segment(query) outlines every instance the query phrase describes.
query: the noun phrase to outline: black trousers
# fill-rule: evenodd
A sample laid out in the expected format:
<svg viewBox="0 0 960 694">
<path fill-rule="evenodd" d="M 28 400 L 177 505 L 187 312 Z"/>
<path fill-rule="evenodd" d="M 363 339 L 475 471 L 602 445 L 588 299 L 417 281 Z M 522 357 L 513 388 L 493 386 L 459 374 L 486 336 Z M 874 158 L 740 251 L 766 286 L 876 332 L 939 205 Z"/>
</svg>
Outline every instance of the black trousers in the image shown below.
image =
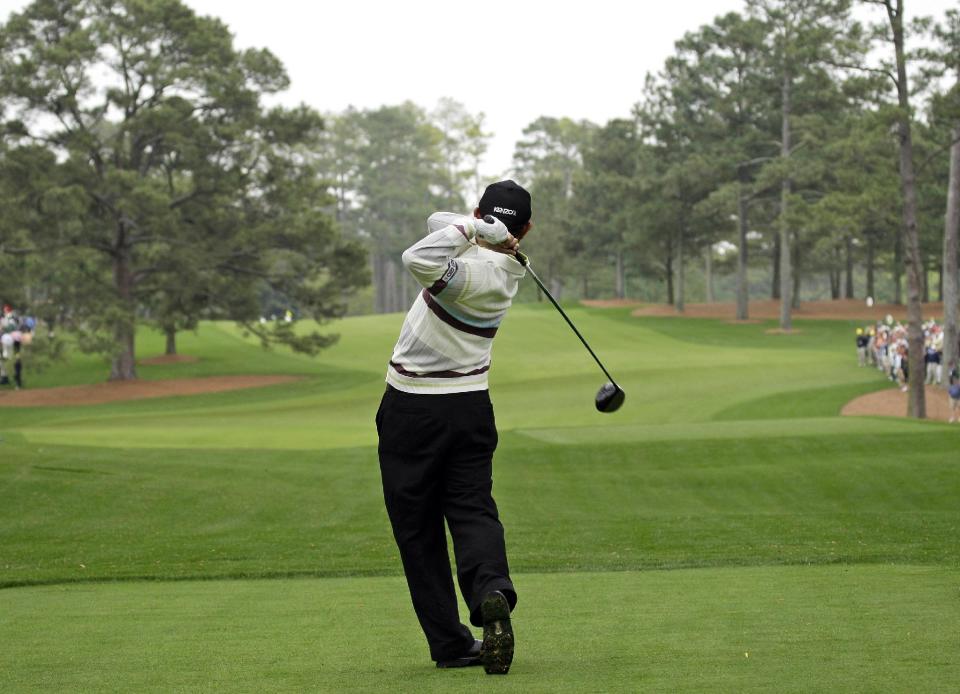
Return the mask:
<svg viewBox="0 0 960 694">
<path fill-rule="evenodd" d="M 502 526 L 492 494 L 492 457 L 498 441 L 493 412 L 487 391 L 437 395 L 409 394 L 387 387 L 376 417 L 379 440 L 378 448 L 385 503 L 404 568 L 415 612 L 427 639 L 433 660 L 459 657 L 473 645 L 474 638 L 468 627 L 460 622 L 450 566 L 444 524 L 445 519 L 453 540 L 458 582 L 473 625 L 481 625 L 480 604 L 487 593 L 496 589 L 505 593 L 512 609 L 516 602 L 515 588 L 510 580 Z"/>
</svg>

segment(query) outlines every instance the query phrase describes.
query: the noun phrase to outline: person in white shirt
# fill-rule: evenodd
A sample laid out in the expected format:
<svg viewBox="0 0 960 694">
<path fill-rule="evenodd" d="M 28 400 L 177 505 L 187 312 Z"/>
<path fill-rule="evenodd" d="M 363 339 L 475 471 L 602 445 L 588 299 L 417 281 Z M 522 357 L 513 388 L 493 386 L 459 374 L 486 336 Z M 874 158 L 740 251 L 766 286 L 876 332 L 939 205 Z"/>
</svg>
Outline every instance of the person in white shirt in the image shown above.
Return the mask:
<svg viewBox="0 0 960 694">
<path fill-rule="evenodd" d="M 428 235 L 402 253 L 404 265 L 424 288 L 408 312 L 386 371 L 387 386 L 377 414 L 378 448 L 385 502 L 404 568 L 413 605 L 437 667 L 458 667 L 482 664 L 489 674 L 507 674 L 515 646 L 510 614 L 518 599 L 509 574 L 503 530 L 492 494 L 492 458 L 498 439 L 487 384 L 493 340 L 526 271 L 514 256 L 520 241 L 532 226 L 530 193 L 511 180 L 488 185 L 472 217 L 439 212 L 428 218 Z M 460 622 L 447 550 L 444 520 L 453 538 L 458 582 L 473 625 L 483 627 L 483 641 L 476 640 L 469 628 Z"/>
<path fill-rule="evenodd" d="M 10 379 L 7 370 L 7 364 L 13 361 L 14 383 L 18 391 L 22 386 L 22 365 L 20 357 L 20 344 L 21 340 L 20 319 L 9 304 L 4 304 L 0 316 L 0 385 L 9 385 Z"/>
</svg>

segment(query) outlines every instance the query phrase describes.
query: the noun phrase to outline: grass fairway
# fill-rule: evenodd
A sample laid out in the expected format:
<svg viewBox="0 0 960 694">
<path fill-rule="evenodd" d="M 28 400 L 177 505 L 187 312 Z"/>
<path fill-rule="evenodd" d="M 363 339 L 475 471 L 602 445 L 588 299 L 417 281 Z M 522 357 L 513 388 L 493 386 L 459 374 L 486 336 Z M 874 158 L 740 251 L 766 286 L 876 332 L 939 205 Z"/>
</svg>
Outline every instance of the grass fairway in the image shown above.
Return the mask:
<svg viewBox="0 0 960 694">
<path fill-rule="evenodd" d="M 527 597 L 517 631 L 523 649 L 508 677 L 487 681 L 481 670 L 439 671 L 424 666 L 421 636 L 411 615 L 402 578 L 189 582 L 29 588 L 0 593 L 4 619 L 0 629 L 6 657 L 15 665 L 4 689 L 35 688 L 51 691 L 398 691 L 421 692 L 480 691 L 524 692 L 669 691 L 803 692 L 810 691 L 948 691 L 960 678 L 954 645 L 946 636 L 957 629 L 956 573 L 937 567 L 893 566 L 751 567 L 734 569 L 517 575 L 517 588 Z"/>
<path fill-rule="evenodd" d="M 140 368 L 146 379 L 253 373 L 303 375 L 300 382 L 255 390 L 92 406 L 0 411 L 0 691 L 445 691 L 486 687 L 507 691 L 947 691 L 960 682 L 960 454 L 960 427 L 937 423 L 837 416 L 847 399 L 886 386 L 875 371 L 856 368 L 851 324 L 805 321 L 799 335 L 767 335 L 768 325 L 729 325 L 720 321 L 632 318 L 626 311 L 573 308 L 574 318 L 629 395 L 621 412 L 596 414 L 591 401 L 603 378 L 557 315 L 546 306 L 515 306 L 497 339 L 491 385 L 501 437 L 495 465 L 495 486 L 520 599 L 516 617 L 519 651 L 509 677 L 491 680 L 480 671 L 440 672 L 433 669 L 410 607 L 381 498 L 373 418 L 383 386 L 383 370 L 403 316 L 358 317 L 336 325 L 342 340 L 318 359 L 261 350 L 227 324 L 207 324 L 180 339 L 181 351 L 199 362 Z M 31 386 L 94 382 L 104 377 L 102 362 L 79 358 L 28 381 Z M 161 337 L 144 332 L 138 345 L 144 358 L 160 352 Z"/>
</svg>

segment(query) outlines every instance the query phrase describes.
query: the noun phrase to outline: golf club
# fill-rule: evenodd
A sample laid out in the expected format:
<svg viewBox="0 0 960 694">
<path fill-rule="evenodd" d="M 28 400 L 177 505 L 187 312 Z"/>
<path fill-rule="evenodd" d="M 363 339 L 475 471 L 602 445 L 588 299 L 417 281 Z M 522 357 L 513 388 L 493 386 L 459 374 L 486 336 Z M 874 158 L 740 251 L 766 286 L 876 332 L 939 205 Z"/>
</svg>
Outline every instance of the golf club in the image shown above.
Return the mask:
<svg viewBox="0 0 960 694">
<path fill-rule="evenodd" d="M 609 380 L 598 390 L 595 401 L 597 410 L 603 413 L 609 413 L 618 410 L 625 400 L 625 392 L 620 388 L 581 334 L 530 266 L 527 256 L 516 250 L 515 257 L 526 268 L 540 289 L 547 297 L 583 344 Z M 495 220 L 491 215 L 486 215 L 483 220 L 489 224 L 493 224 Z"/>
</svg>

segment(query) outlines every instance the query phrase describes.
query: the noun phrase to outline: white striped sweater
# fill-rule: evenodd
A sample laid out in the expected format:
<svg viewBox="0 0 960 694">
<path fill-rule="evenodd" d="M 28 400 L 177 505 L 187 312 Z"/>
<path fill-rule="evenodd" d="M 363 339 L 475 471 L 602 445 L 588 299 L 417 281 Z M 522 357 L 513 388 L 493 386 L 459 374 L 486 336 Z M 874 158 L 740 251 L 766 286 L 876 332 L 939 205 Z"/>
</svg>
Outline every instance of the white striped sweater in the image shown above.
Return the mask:
<svg viewBox="0 0 960 694">
<path fill-rule="evenodd" d="M 398 390 L 411 393 L 441 394 L 483 390 L 488 388 L 487 375 L 490 367 L 493 338 L 515 295 L 525 271 L 522 265 L 512 256 L 480 247 L 474 243 L 474 228 L 470 217 L 438 211 L 427 222 L 429 234 L 402 253 L 403 264 L 424 288 L 418 296 L 407 314 L 387 370 L 386 382 Z"/>
</svg>

